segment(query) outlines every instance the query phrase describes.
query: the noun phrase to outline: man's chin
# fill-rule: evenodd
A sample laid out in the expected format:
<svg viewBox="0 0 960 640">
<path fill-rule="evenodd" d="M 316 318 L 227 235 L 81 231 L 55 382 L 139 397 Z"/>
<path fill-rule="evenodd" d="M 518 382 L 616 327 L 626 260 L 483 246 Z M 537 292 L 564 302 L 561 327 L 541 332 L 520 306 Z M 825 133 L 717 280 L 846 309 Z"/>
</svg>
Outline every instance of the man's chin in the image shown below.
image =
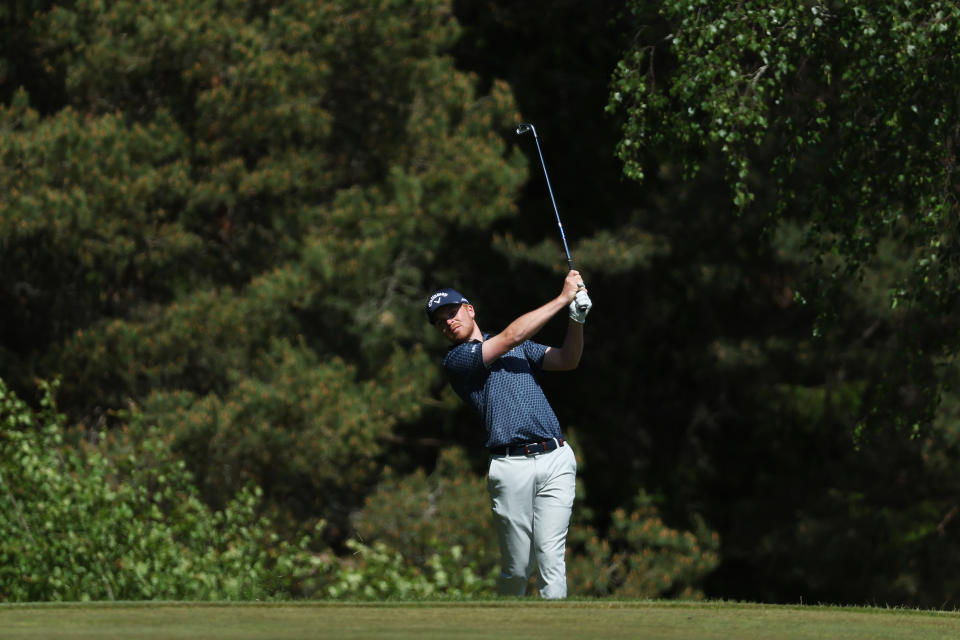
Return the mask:
<svg viewBox="0 0 960 640">
<path fill-rule="evenodd" d="M 447 336 L 448 340 L 454 344 L 459 344 L 468 341 L 469 337 L 469 334 L 467 334 L 463 331 L 458 331 L 456 332 L 452 332 Z"/>
</svg>

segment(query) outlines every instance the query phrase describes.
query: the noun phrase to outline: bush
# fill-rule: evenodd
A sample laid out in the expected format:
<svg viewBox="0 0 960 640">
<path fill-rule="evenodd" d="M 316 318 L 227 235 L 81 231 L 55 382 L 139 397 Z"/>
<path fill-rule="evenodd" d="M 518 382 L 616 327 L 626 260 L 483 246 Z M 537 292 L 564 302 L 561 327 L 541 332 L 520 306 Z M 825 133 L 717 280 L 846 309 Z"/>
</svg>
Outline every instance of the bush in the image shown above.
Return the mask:
<svg viewBox="0 0 960 640">
<path fill-rule="evenodd" d="M 301 579 L 325 561 L 307 551 L 308 536 L 292 545 L 271 533 L 270 523 L 256 515 L 261 490 L 251 486 L 239 492 L 222 511 L 212 511 L 200 501 L 184 464 L 171 456 L 166 439 L 155 429 L 147 429 L 144 438 L 136 443 L 120 438 L 101 437 L 97 445 L 65 445 L 63 416 L 56 413 L 51 385 L 45 385 L 41 411 L 35 413 L 0 381 L 0 601 L 129 600 L 153 599 L 226 600 L 281 598 L 297 595 Z M 108 450 L 125 452 L 121 455 L 107 456 Z"/>
<path fill-rule="evenodd" d="M 390 471 L 354 521 L 360 540 L 350 541 L 353 557 L 345 559 L 333 581 L 324 587 L 331 597 L 374 598 L 493 592 L 499 567 L 499 549 L 485 479 L 471 472 L 462 449 L 444 450 L 434 472 L 428 476 L 422 469 L 398 479 Z M 631 510 L 614 510 L 606 539 L 598 536 L 591 523 L 593 514 L 584 502 L 584 488 L 578 479 L 578 495 L 567 543 L 567 573 L 569 594 L 594 596 L 702 598 L 701 583 L 718 564 L 719 537 L 698 520 L 694 531 L 679 531 L 665 525 L 647 493 L 639 493 Z"/>
<path fill-rule="evenodd" d="M 354 555 L 342 560 L 332 579 L 315 593 L 319 597 L 356 600 L 410 599 L 446 597 L 454 598 L 491 593 L 495 581 L 494 574 L 488 571 L 484 576 L 477 572 L 476 562 L 469 560 L 460 544 L 447 547 L 436 546 L 435 550 L 422 564 L 409 561 L 399 552 L 380 542 L 369 545 L 351 539 L 347 545 Z"/>
<path fill-rule="evenodd" d="M 335 597 L 395 597 L 434 595 L 465 595 L 492 591 L 499 568 L 499 549 L 484 478 L 472 473 L 462 449 L 452 448 L 442 452 L 436 468 L 429 476 L 421 469 L 399 479 L 388 470 L 385 478 L 353 521 L 360 539 L 347 543 L 356 554 L 345 562 L 335 584 L 329 586 L 328 593 Z"/>
<path fill-rule="evenodd" d="M 584 526 L 572 531 L 568 545 L 574 549 L 573 558 L 568 561 L 568 579 L 571 591 L 585 595 L 648 598 L 676 597 L 685 598 L 703 598 L 700 586 L 705 578 L 719 563 L 719 539 L 716 533 L 709 530 L 702 520 L 697 519 L 695 531 L 679 531 L 666 526 L 649 496 L 642 490 L 635 499 L 634 507 L 629 513 L 624 509 L 614 510 L 607 538 L 601 539 L 591 527 Z"/>
</svg>

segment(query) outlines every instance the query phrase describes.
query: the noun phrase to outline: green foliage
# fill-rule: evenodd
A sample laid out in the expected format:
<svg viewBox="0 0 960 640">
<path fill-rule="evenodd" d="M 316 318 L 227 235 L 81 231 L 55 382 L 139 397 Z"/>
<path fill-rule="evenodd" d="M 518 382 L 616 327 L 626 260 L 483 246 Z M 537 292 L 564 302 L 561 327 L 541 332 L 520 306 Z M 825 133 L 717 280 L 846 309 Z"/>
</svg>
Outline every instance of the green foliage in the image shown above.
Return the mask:
<svg viewBox="0 0 960 640">
<path fill-rule="evenodd" d="M 373 484 L 385 445 L 397 421 L 415 419 L 425 389 L 417 379 L 399 379 L 406 368 L 424 358 L 423 353 L 405 354 L 398 351 L 383 367 L 375 380 L 357 382 L 355 369 L 338 358 L 322 364 L 308 348 L 279 341 L 273 344 L 250 376 L 237 376 L 226 395 L 209 394 L 201 398 L 185 392 L 153 394 L 148 400 L 143 410 L 173 437 L 208 498 L 214 501 L 251 481 L 264 488 L 282 505 L 295 509 L 300 517 L 322 512 L 327 505 L 358 500 L 357 492 Z M 301 494 L 303 486 L 311 487 L 311 501 Z"/>
<path fill-rule="evenodd" d="M 400 479 L 388 474 L 355 520 L 359 540 L 373 540 L 372 546 L 354 541 L 356 571 L 340 577 L 336 586 L 329 587 L 331 595 L 399 596 L 403 590 L 423 595 L 424 591 L 409 585 L 412 576 L 433 576 L 435 593 L 491 593 L 499 567 L 499 549 L 484 478 L 472 474 L 459 448 L 442 452 L 437 468 L 428 476 L 421 470 Z M 649 497 L 641 492 L 629 513 L 623 509 L 613 511 L 608 532 L 602 539 L 590 522 L 592 513 L 584 501 L 583 487 L 578 482 L 578 496 L 568 540 L 568 584 L 571 595 L 634 597 L 703 597 L 702 582 L 718 564 L 719 537 L 698 518 L 696 532 L 682 532 L 665 525 Z M 442 582 L 436 566 L 445 566 Z"/>
<path fill-rule="evenodd" d="M 399 477 L 388 468 L 376 491 L 366 499 L 364 508 L 355 518 L 354 523 L 361 540 L 377 540 L 403 552 L 414 563 L 423 563 L 439 548 L 463 547 L 471 550 L 472 557 L 485 574 L 499 563 L 499 555 L 485 479 L 472 472 L 462 449 L 455 447 L 441 451 L 435 470 L 428 476 L 421 468 L 408 475 Z"/>
<path fill-rule="evenodd" d="M 346 545 L 353 555 L 341 561 L 339 570 L 318 594 L 334 599 L 365 600 L 438 598 L 458 598 L 489 594 L 494 582 L 493 576 L 477 574 L 474 562 L 466 556 L 464 549 L 458 545 L 436 549 L 420 567 L 412 564 L 400 553 L 379 542 L 370 546 L 354 540 L 349 540 Z"/>
<path fill-rule="evenodd" d="M 854 270 L 873 256 L 881 239 L 893 236 L 913 249 L 915 274 L 894 291 L 893 299 L 920 300 L 936 309 L 949 309 L 956 289 L 956 212 L 954 171 L 958 113 L 952 91 L 958 80 L 952 60 L 957 44 L 960 9 L 949 3 L 885 2 L 817 2 L 786 0 L 778 2 L 702 2 L 694 12 L 688 2 L 667 1 L 658 5 L 667 33 L 660 42 L 644 38 L 618 63 L 609 109 L 623 112 L 627 117 L 618 151 L 628 176 L 642 179 L 644 161 L 651 149 L 669 145 L 688 172 L 696 172 L 710 153 L 723 157 L 734 203 L 744 209 L 760 194 L 756 205 L 788 218 L 798 217 L 810 229 L 810 241 L 821 254 L 834 251 Z M 631 4 L 639 17 L 648 3 L 635 2 Z M 660 62 L 656 55 L 670 58 L 669 66 Z"/>
<path fill-rule="evenodd" d="M 436 469 L 428 476 L 421 468 L 409 475 L 398 477 L 389 469 L 354 520 L 358 540 L 354 541 L 359 557 L 357 561 L 368 572 L 382 571 L 389 564 L 399 571 L 401 566 L 410 575 L 433 576 L 433 588 L 439 594 L 491 592 L 499 569 L 499 549 L 484 478 L 472 472 L 461 448 L 451 448 L 441 452 Z M 350 581 L 342 578 L 337 594 L 357 593 L 356 588 L 343 591 Z M 371 547 L 361 541 L 372 541 Z"/>
<path fill-rule="evenodd" d="M 187 599 L 254 599 L 290 597 L 298 592 L 300 578 L 316 570 L 314 556 L 307 551 L 308 536 L 293 545 L 279 539 L 269 522 L 256 516 L 261 491 L 249 488 L 240 491 L 222 510 L 212 511 L 200 501 L 183 462 L 170 455 L 168 438 L 152 428 L 138 443 L 104 437 L 99 445 L 74 447 L 64 444 L 64 417 L 56 412 L 50 386 L 44 389 L 43 409 L 36 414 L 0 382 L 0 601 Z"/>
<path fill-rule="evenodd" d="M 826 601 L 931 602 L 932 594 L 954 598 L 952 579 L 930 557 L 951 557 L 956 538 L 951 514 L 952 475 L 943 469 L 956 450 L 943 435 L 952 395 L 945 386 L 955 379 L 957 263 L 955 153 L 959 114 L 955 108 L 957 8 L 946 3 L 885 2 L 667 2 L 629 2 L 632 43 L 615 68 L 607 111 L 623 118 L 618 153 L 628 177 L 643 182 L 656 209 L 638 222 L 669 245 L 669 252 L 644 282 L 643 335 L 628 351 L 655 373 L 643 380 L 658 387 L 633 403 L 651 402 L 623 432 L 637 429 L 646 489 L 659 496 L 669 523 L 700 512 L 723 539 L 722 561 L 705 582 L 707 592 L 735 598 L 793 601 L 798 593 Z"/>
<path fill-rule="evenodd" d="M 9 106 L 0 108 L 0 161 L 6 169 L 0 179 L 5 198 L 0 213 L 0 266 L 7 278 L 2 295 L 10 314 L 10 325 L 20 339 L 16 349 L 31 352 L 100 316 L 116 314 L 133 304 L 165 297 L 178 285 L 177 274 L 183 261 L 199 249 L 199 239 L 176 224 L 169 215 L 188 189 L 188 166 L 183 159 L 185 137 L 166 113 L 148 123 L 128 126 L 119 115 L 87 116 L 68 108 L 46 119 L 28 106 L 28 96 L 21 90 Z"/>
<path fill-rule="evenodd" d="M 667 237 L 673 256 L 685 255 L 687 262 L 657 275 L 685 287 L 690 303 L 667 301 L 665 315 L 681 319 L 691 310 L 707 317 L 666 338 L 684 346 L 658 362 L 691 358 L 675 369 L 695 391 L 694 410 L 651 415 L 686 433 L 656 438 L 652 451 L 679 451 L 651 475 L 666 479 L 668 503 L 693 504 L 721 534 L 723 559 L 706 587 L 728 597 L 788 601 L 798 592 L 827 601 L 930 602 L 931 593 L 954 598 L 952 580 L 929 556 L 932 547 L 949 557 L 954 538 L 941 488 L 952 484 L 951 475 L 932 467 L 919 442 L 942 442 L 938 404 L 955 373 L 957 265 L 955 154 L 958 119 L 955 96 L 956 7 L 942 3 L 887 2 L 702 2 L 668 2 L 631 2 L 636 42 L 617 64 L 608 110 L 624 117 L 618 153 L 627 175 L 655 189 L 663 182 L 679 196 L 674 229 L 651 216 L 652 230 Z M 712 335 L 702 353 L 686 336 Z M 884 478 L 876 469 L 897 469 L 896 478 Z M 700 208 L 690 216 L 684 204 Z"/>
<path fill-rule="evenodd" d="M 601 597 L 664 598 L 703 599 L 703 581 L 719 564 L 719 537 L 698 517 L 694 531 L 680 531 L 665 525 L 650 496 L 640 491 L 631 510 L 617 509 L 611 515 L 611 523 L 607 536 L 602 538 L 589 526 L 571 531 L 572 556 L 568 561 L 568 578 L 571 592 Z"/>
<path fill-rule="evenodd" d="M 520 118 L 536 122 L 578 267 L 585 271 L 595 303 L 580 371 L 543 379 L 565 429 L 584 424 L 570 558 L 572 592 L 786 600 L 885 601 L 942 605 L 958 594 L 949 570 L 955 547 L 955 382 L 957 242 L 953 170 L 956 141 L 956 8 L 941 2 L 631 2 L 622 16 L 616 3 L 407 0 L 349 2 L 15 0 L 0 8 L 0 377 L 23 398 L 33 399 L 34 378 L 63 380 L 58 400 L 70 444 L 42 465 L 65 476 L 35 490 L 55 504 L 91 470 L 137 510 L 166 516 L 125 522 L 101 509 L 116 531 L 135 530 L 165 564 L 203 552 L 186 530 L 214 531 L 215 514 L 277 515 L 253 537 L 309 530 L 318 521 L 343 558 L 328 550 L 265 582 L 264 592 L 325 597 L 408 597 L 488 591 L 497 559 L 485 489 L 459 454 L 437 460 L 432 440 L 447 450 L 463 443 L 467 411 L 444 386 L 436 362 L 444 346 L 422 319 L 422 295 L 433 285 L 463 286 L 478 303 L 484 327 L 494 331 L 552 291 L 564 266 L 534 147 L 511 134 Z M 166 597 L 257 597 L 253 581 L 195 583 L 177 568 L 178 587 L 161 571 L 138 578 L 141 592 Z M 241 572 L 220 550 L 202 570 Z M 134 491 L 131 478 L 172 496 L 157 502 Z M 617 59 L 610 102 L 614 118 L 598 118 Z M 111 539 L 79 511 L 56 511 Z M 262 565 L 236 534 L 231 542 L 254 568 Z M 712 530 L 723 540 L 722 563 L 715 564 Z M 4 549 L 29 543 L 9 530 Z M 629 175 L 645 181 L 621 180 L 614 145 Z M 146 551 L 124 552 L 152 570 Z M 109 563 L 96 575 L 127 575 Z M 552 345 L 559 323 L 540 336 Z M 83 597 L 61 585 L 56 597 Z"/>
<path fill-rule="evenodd" d="M 86 0 L 46 5 L 22 23 L 49 78 L 61 78 L 64 102 L 45 114 L 32 106 L 36 98 L 23 89 L 0 112 L 0 159 L 9 170 L 0 179 L 8 206 L 0 207 L 0 303 L 12 310 L 1 328 L 0 369 L 13 388 L 27 392 L 32 376 L 64 379 L 61 404 L 70 417 L 92 431 L 117 428 L 129 407 L 142 407 L 171 434 L 210 503 L 222 506 L 251 479 L 263 487 L 268 507 L 310 519 L 328 518 L 336 532 L 377 473 L 384 445 L 398 425 L 419 419 L 439 372 L 420 346 L 426 328 L 417 301 L 432 284 L 435 260 L 450 226 L 477 231 L 517 212 L 513 199 L 526 175 L 523 158 L 499 135 L 517 120 L 510 88 L 496 81 L 481 94 L 475 77 L 457 70 L 445 52 L 460 32 L 446 0 L 383 2 L 376 11 L 347 2 L 286 1 L 265 6 L 240 1 L 184 3 Z"/>
</svg>

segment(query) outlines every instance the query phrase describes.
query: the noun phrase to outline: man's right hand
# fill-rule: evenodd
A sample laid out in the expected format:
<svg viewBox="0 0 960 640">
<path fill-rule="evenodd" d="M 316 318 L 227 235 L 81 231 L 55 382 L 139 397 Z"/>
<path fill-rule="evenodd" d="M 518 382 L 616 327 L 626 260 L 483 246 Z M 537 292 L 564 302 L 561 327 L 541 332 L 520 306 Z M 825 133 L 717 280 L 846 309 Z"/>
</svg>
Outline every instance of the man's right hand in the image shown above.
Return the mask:
<svg viewBox="0 0 960 640">
<path fill-rule="evenodd" d="M 579 272 L 575 270 L 570 270 L 566 276 L 562 292 L 560 297 L 563 298 L 565 304 L 569 305 L 574 299 L 579 291 L 586 291 L 582 278 Z"/>
</svg>

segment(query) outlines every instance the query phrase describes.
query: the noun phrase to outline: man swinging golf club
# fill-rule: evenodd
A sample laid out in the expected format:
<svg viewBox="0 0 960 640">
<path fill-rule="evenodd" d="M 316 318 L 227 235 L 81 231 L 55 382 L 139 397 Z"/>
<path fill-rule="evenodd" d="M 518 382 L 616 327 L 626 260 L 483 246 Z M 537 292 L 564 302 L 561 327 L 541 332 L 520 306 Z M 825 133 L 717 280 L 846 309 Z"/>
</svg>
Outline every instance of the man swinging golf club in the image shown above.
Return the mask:
<svg viewBox="0 0 960 640">
<path fill-rule="evenodd" d="M 476 310 L 463 295 L 451 288 L 438 290 L 429 297 L 425 310 L 430 321 L 452 344 L 442 362 L 451 386 L 462 399 L 477 410 L 487 431 L 486 447 L 489 453 L 488 485 L 500 543 L 502 567 L 497 590 L 502 595 L 524 595 L 535 562 L 538 569 L 539 596 L 552 599 L 566 597 L 565 544 L 575 493 L 576 459 L 568 443 L 564 440 L 558 420 L 536 379 L 539 372 L 572 370 L 578 366 L 583 348 L 583 326 L 592 304 L 578 271 L 571 269 L 567 274 L 560 294 L 545 304 L 518 317 L 497 335 L 482 332 L 476 321 Z M 550 318 L 567 308 L 570 318 L 562 347 L 548 347 L 531 340 Z"/>
</svg>

